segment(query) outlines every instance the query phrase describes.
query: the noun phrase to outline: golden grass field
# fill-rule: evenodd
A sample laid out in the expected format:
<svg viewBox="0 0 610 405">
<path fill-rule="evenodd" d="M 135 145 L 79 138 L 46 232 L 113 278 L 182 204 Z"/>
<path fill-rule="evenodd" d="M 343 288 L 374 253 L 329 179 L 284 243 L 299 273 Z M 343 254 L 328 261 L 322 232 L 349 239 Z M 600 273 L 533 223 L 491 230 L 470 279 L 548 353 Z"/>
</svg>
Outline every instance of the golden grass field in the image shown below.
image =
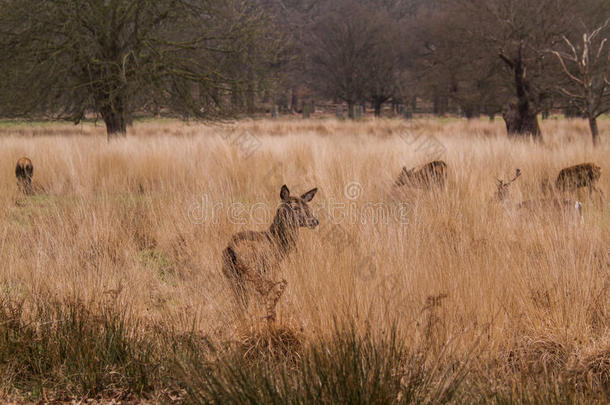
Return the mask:
<svg viewBox="0 0 610 405">
<path fill-rule="evenodd" d="M 267 327 L 255 299 L 245 315 L 234 303 L 221 270 L 221 253 L 235 231 L 266 229 L 277 207 L 282 183 L 298 194 L 317 186 L 320 190 L 312 202 L 321 223 L 317 229 L 301 229 L 298 248 L 283 264 L 276 278 L 285 278 L 289 285 L 279 303 L 277 327 L 290 330 L 304 342 L 314 342 L 329 336 L 337 322 L 350 320 L 361 331 L 381 336 L 396 328 L 399 338 L 412 347 L 426 347 L 448 359 L 462 359 L 490 385 L 527 385 L 529 380 L 519 380 L 517 369 L 574 382 L 586 391 L 601 394 L 610 380 L 610 207 L 583 192 L 575 196 L 583 202 L 585 222 L 580 227 L 551 214 L 532 217 L 514 215 L 493 201 L 497 177 L 508 180 L 519 167 L 523 174 L 512 187 L 513 202 L 542 197 L 544 181 L 553 181 L 561 168 L 583 162 L 594 162 L 602 167 L 601 187 L 610 198 L 610 120 L 599 120 L 602 144 L 593 149 L 585 121 L 556 119 L 542 121 L 544 144 L 507 140 L 503 121 L 420 119 L 407 121 L 385 119 L 350 122 L 330 120 L 257 120 L 209 125 L 162 121 L 136 123 L 127 138 L 107 143 L 103 126 L 57 124 L 0 126 L 0 285 L 5 299 L 21 300 L 27 310 L 46 303 L 76 300 L 91 308 L 107 302 L 123 307 L 142 333 L 155 328 L 177 334 L 193 330 L 218 344 L 245 341 Z M 421 142 L 439 142 L 434 155 L 448 163 L 447 191 L 431 195 L 416 189 L 394 194 L 392 184 L 402 167 L 418 166 L 434 157 Z M 21 155 L 32 158 L 37 195 L 25 197 L 18 193 L 13 165 Z M 345 217 L 327 211 L 330 203 L 338 207 Z M 4 395 L 15 395 L 4 385 Z"/>
</svg>

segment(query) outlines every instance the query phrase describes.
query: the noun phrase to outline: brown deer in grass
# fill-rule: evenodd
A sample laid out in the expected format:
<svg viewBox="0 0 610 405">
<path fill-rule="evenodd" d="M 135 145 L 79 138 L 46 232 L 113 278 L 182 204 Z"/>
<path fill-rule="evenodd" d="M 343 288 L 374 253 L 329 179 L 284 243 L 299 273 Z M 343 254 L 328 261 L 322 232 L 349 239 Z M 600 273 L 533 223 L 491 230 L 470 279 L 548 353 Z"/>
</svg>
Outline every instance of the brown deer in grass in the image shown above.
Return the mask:
<svg viewBox="0 0 610 405">
<path fill-rule="evenodd" d="M 498 179 L 496 194 L 496 199 L 502 203 L 507 211 L 512 211 L 513 207 L 519 212 L 525 212 L 538 215 L 553 212 L 562 214 L 568 219 L 575 219 L 580 223 L 584 222 L 582 211 L 582 206 L 581 202 L 568 199 L 562 199 L 552 198 L 525 200 L 513 206 L 510 196 L 510 187 L 514 181 L 518 179 L 521 175 L 521 170 L 516 168 L 515 177 L 508 182 Z"/>
<path fill-rule="evenodd" d="M 505 203 L 509 201 L 510 192 L 509 188 L 512 183 L 520 177 L 521 173 L 520 169 L 516 169 L 515 176 L 511 181 L 505 182 L 501 179 L 497 179 L 497 183 L 496 198 L 499 202 Z"/>
<path fill-rule="evenodd" d="M 32 180 L 34 169 L 32 161 L 26 157 L 21 157 L 17 162 L 15 172 L 19 189 L 22 192 L 27 195 L 29 195 L 33 193 L 32 184 Z"/>
<path fill-rule="evenodd" d="M 406 185 L 421 188 L 430 189 L 434 187 L 443 188 L 445 184 L 447 176 L 447 166 L 445 162 L 441 161 L 433 161 L 419 167 L 410 169 L 403 167 L 402 170 L 394 184 L 395 188 Z"/>
<path fill-rule="evenodd" d="M 270 227 L 264 231 L 248 231 L 235 234 L 228 246 L 223 253 L 223 271 L 232 284 L 233 289 L 239 302 L 243 305 L 247 305 L 248 292 L 246 283 L 251 283 L 256 290 L 266 302 L 266 320 L 275 321 L 277 304 L 287 285 L 286 280 L 274 281 L 270 278 L 273 270 L 279 268 L 280 263 L 296 246 L 300 227 L 315 228 L 320 222 L 314 217 L 308 204 L 316 194 L 317 187 L 299 196 L 292 196 L 287 186 L 283 185 L 280 192 L 281 203 Z"/>
<path fill-rule="evenodd" d="M 580 188 L 587 187 L 589 192 L 589 197 L 592 198 L 593 191 L 597 192 L 600 199 L 600 202 L 603 201 L 604 195 L 601 189 L 596 185 L 601 175 L 601 168 L 595 164 L 591 163 L 584 163 L 562 169 L 559 173 L 555 183 L 556 188 L 562 192 L 571 191 L 575 191 Z"/>
</svg>

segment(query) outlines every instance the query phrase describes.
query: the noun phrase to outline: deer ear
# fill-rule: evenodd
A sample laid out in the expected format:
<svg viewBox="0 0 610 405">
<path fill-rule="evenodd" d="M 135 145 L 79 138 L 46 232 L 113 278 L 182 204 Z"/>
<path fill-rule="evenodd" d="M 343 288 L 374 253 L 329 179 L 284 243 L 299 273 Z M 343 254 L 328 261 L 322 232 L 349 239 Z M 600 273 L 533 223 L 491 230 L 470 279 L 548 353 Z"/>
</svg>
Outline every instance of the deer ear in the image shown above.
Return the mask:
<svg viewBox="0 0 610 405">
<path fill-rule="evenodd" d="M 287 186 L 285 185 L 283 185 L 281 189 L 280 196 L 280 198 L 284 201 L 286 201 L 290 196 L 290 192 Z"/>
<path fill-rule="evenodd" d="M 301 196 L 301 199 L 306 202 L 310 202 L 313 198 L 317 192 L 317 188 L 315 188 L 305 193 Z"/>
</svg>

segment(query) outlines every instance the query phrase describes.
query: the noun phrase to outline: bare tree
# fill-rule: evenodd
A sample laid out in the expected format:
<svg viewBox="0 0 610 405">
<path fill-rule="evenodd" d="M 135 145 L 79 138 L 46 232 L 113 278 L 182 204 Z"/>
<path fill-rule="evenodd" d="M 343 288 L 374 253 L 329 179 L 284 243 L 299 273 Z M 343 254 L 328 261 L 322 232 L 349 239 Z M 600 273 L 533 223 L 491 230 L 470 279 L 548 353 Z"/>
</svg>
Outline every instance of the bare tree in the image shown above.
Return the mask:
<svg viewBox="0 0 610 405">
<path fill-rule="evenodd" d="M 610 18 L 604 24 L 593 30 L 582 35 L 582 43 L 576 45 L 565 36 L 563 36 L 567 51 L 555 50 L 551 52 L 557 57 L 564 74 L 570 80 L 567 86 L 558 86 L 559 91 L 571 101 L 572 105 L 577 106 L 588 119 L 593 143 L 595 146 L 599 141 L 599 133 L 596 118 L 610 110 L 610 82 L 609 78 L 610 60 L 610 49 L 607 45 L 607 29 L 610 25 Z"/>
<path fill-rule="evenodd" d="M 365 92 L 365 84 L 364 79 L 366 66 L 362 63 L 373 44 L 372 38 L 374 34 L 365 28 L 366 15 L 360 7 L 350 10 L 343 0 L 338 6 L 328 10 L 313 24 L 308 43 L 308 65 L 312 86 L 322 94 L 328 97 L 337 98 L 347 103 L 349 117 L 354 119 L 354 105 L 363 100 Z"/>
<path fill-rule="evenodd" d="M 0 54 L 12 56 L 0 60 L 1 79 L 0 108 L 5 116 L 34 116 L 47 115 L 71 119 L 77 124 L 89 110 L 99 114 L 105 122 L 109 138 L 126 133 L 126 126 L 133 111 L 151 106 L 185 116 L 211 117 L 223 114 L 221 99 L 232 92 L 250 89 L 266 74 L 281 47 L 274 40 L 273 25 L 259 9 L 246 0 L 228 0 L 221 2 L 205 0 L 113 0 L 109 1 L 89 0 L 16 0 L 4 2 L 0 10 Z M 240 66 L 248 66 L 248 74 L 244 75 Z"/>
<path fill-rule="evenodd" d="M 303 88 L 306 84 L 306 68 L 307 40 L 312 24 L 319 15 L 323 2 L 319 0 L 252 0 L 259 2 L 267 12 L 273 16 L 283 31 L 285 37 L 283 51 L 284 60 L 281 66 L 281 73 L 277 78 L 275 85 L 274 103 L 278 103 L 286 111 L 297 112 L 302 101 L 298 98 L 303 92 Z"/>
<path fill-rule="evenodd" d="M 505 106 L 502 116 L 506 124 L 508 134 L 523 134 L 532 136 L 534 138 L 541 138 L 541 133 L 537 118 L 539 110 L 539 103 L 536 102 L 542 95 L 533 88 L 527 75 L 527 67 L 524 55 L 525 43 L 520 43 L 513 57 L 507 56 L 504 51 L 500 51 L 499 57 L 504 61 L 511 71 L 514 77 L 514 83 L 517 99 L 518 100 Z"/>
<path fill-rule="evenodd" d="M 557 41 L 575 16 L 576 5 L 560 0 L 438 0 L 433 2 L 437 7 L 429 6 L 428 15 L 421 16 L 430 20 L 422 42 L 424 59 L 431 67 L 426 79 L 439 95 L 455 100 L 469 115 L 478 109 L 488 110 L 487 106 L 477 107 L 477 97 L 493 93 L 495 97 L 478 97 L 487 104 L 497 104 L 500 100 L 505 106 L 504 117 L 509 135 L 526 136 L 542 139 L 537 117 L 550 93 L 554 80 L 553 64 L 549 55 L 543 52 Z M 511 94 L 510 99 L 506 98 L 508 90 Z M 497 108 L 489 108 L 492 113 Z"/>
<path fill-rule="evenodd" d="M 368 68 L 366 72 L 366 98 L 372 103 L 376 117 L 380 117 L 383 104 L 393 97 L 397 96 L 401 82 L 404 55 L 402 51 L 403 45 L 396 21 L 386 13 L 379 11 L 373 14 L 374 23 L 384 27 L 377 35 L 375 46 L 371 48 L 364 62 Z"/>
<path fill-rule="evenodd" d="M 368 99 L 372 101 L 379 115 L 382 104 L 393 95 L 398 77 L 399 38 L 395 30 L 395 20 L 391 19 L 385 11 L 372 8 L 367 2 L 340 0 L 336 2 L 329 2 L 323 12 L 311 27 L 308 44 L 308 66 L 311 85 L 323 95 L 345 101 L 348 105 L 349 117 L 354 118 L 354 106 Z"/>
<path fill-rule="evenodd" d="M 574 14 L 568 5 L 560 0 L 543 0 L 539 1 L 523 0 L 514 0 L 502 1 L 498 0 L 484 5 L 481 11 L 482 16 L 487 19 L 486 33 L 489 37 L 489 45 L 497 49 L 497 54 L 511 73 L 513 90 L 516 100 L 506 105 L 503 116 L 509 134 L 531 136 L 536 139 L 541 139 L 541 132 L 536 115 L 541 111 L 543 103 L 550 93 L 549 88 L 553 78 L 543 50 L 556 41 L 572 19 Z"/>
<path fill-rule="evenodd" d="M 498 72 L 502 70 L 502 62 L 494 55 L 490 54 L 489 49 L 474 41 L 467 41 L 463 38 L 470 38 L 470 16 L 466 13 L 458 13 L 452 8 L 437 7 L 423 10 L 413 24 L 405 37 L 410 39 L 410 56 L 413 62 L 417 83 L 422 91 L 422 96 L 433 101 L 435 112 L 443 113 L 445 108 L 459 106 L 465 117 L 472 118 L 482 112 L 490 114 L 499 112 L 503 103 L 507 98 L 507 91 Z"/>
</svg>

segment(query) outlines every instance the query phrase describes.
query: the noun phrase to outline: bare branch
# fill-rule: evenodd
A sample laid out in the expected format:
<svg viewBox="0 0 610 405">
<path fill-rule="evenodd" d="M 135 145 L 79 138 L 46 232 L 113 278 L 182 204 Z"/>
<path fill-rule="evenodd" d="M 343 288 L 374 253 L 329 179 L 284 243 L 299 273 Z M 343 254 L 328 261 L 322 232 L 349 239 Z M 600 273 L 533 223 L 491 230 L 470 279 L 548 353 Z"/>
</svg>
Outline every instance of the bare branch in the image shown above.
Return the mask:
<svg viewBox="0 0 610 405">
<path fill-rule="evenodd" d="M 511 69 L 514 69 L 514 62 L 510 59 L 502 52 L 501 53 L 500 51 L 499 56 Z"/>
<path fill-rule="evenodd" d="M 562 87 L 557 86 L 556 88 L 565 95 L 569 97 L 569 98 L 585 100 L 587 99 L 584 96 L 569 92 L 568 90 Z"/>
<path fill-rule="evenodd" d="M 565 35 L 561 37 L 563 38 L 563 39 L 572 51 L 572 53 L 574 60 L 578 60 L 578 54 L 575 48 Z"/>
<path fill-rule="evenodd" d="M 560 52 L 553 51 L 552 53 L 557 57 L 565 74 L 572 80 L 577 83 L 584 86 L 584 82 L 580 79 L 576 77 L 572 74 L 569 71 L 563 60 L 563 59 L 559 53 Z"/>
<path fill-rule="evenodd" d="M 607 38 L 604 38 L 601 42 L 598 50 L 596 54 L 596 58 L 600 58 L 602 50 L 603 50 L 604 46 L 607 41 Z"/>
</svg>

